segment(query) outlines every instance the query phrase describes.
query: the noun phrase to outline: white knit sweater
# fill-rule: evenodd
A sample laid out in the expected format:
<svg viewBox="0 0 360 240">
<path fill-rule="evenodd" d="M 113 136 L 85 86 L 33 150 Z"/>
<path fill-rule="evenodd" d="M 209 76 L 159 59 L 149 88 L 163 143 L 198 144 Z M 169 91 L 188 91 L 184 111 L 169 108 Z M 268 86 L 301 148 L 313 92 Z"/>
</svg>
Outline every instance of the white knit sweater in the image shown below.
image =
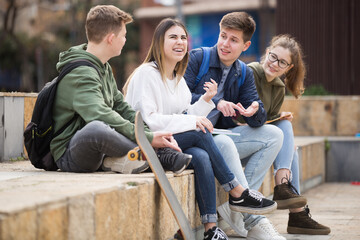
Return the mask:
<svg viewBox="0 0 360 240">
<path fill-rule="evenodd" d="M 174 134 L 196 129 L 196 120 L 197 116 L 207 116 L 208 114 L 215 106 L 212 101 L 208 102 L 204 101 L 202 97 L 195 103 L 191 105 L 191 93 L 183 77 L 176 85 L 176 79 L 171 80 L 167 79 L 165 84 L 161 78 L 160 72 L 156 68 L 154 62 L 141 65 L 135 72 L 132 77 L 129 85 L 125 99 L 135 110 L 140 111 L 145 123 L 149 126 L 152 131 L 168 131 Z"/>
</svg>

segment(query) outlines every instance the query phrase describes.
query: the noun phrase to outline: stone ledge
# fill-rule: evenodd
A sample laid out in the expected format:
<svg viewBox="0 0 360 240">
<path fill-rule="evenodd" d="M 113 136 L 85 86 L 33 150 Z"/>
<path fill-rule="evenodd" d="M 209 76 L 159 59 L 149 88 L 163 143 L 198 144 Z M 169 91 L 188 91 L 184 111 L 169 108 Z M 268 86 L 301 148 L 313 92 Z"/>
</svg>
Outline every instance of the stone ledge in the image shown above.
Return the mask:
<svg viewBox="0 0 360 240">
<path fill-rule="evenodd" d="M 168 239 L 177 231 L 178 227 L 170 209 L 156 182 L 153 173 L 145 173 L 137 175 L 130 175 L 100 172 L 91 174 L 82 174 L 58 172 L 48 172 L 34 169 L 28 161 L 13 163 L 2 163 L 1 175 L 3 176 L 10 172 L 19 172 L 18 176 L 12 175 L 0 182 L 0 239 L 155 239 Z M 182 174 L 176 177 L 172 174 L 166 174 L 193 228 L 199 226 L 200 222 L 195 204 L 193 170 L 187 170 Z"/>
<path fill-rule="evenodd" d="M 160 239 L 170 239 L 177 230 L 178 226 L 162 193 L 152 173 L 146 173 L 135 175 L 119 174 L 104 172 L 85 174 L 58 172 L 47 172 L 36 169 L 26 160 L 12 163 L 8 162 L 0 163 L 0 239 Z M 295 141 L 299 148 L 300 155 L 301 177 L 302 191 L 307 190 L 324 182 L 325 169 L 324 138 L 296 137 Z M 194 178 L 192 170 L 188 170 L 176 177 L 171 173 L 166 174 L 194 230 L 202 228 L 198 209 L 195 199 Z M 272 196 L 274 183 L 272 170 L 269 170 L 260 191 L 266 196 Z M 217 206 L 227 201 L 227 195 L 217 182 Z M 201 230 L 197 232 L 197 236 L 202 236 Z M 312 162 L 314 158 L 318 159 L 317 163 Z"/>
</svg>

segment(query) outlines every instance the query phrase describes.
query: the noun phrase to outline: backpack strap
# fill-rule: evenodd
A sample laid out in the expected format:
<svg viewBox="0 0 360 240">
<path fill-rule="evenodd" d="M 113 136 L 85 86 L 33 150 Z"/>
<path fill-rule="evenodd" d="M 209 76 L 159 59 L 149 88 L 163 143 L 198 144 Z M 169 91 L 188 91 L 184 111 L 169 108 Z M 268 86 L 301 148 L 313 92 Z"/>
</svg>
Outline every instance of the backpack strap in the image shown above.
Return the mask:
<svg viewBox="0 0 360 240">
<path fill-rule="evenodd" d="M 237 60 L 240 62 L 241 66 L 241 76 L 238 80 L 238 88 L 240 88 L 243 83 L 244 83 L 246 75 L 246 64 L 240 60 Z"/>
<path fill-rule="evenodd" d="M 201 47 L 201 48 L 203 52 L 203 57 L 201 65 L 199 71 L 198 75 L 196 77 L 196 81 L 194 87 L 195 88 L 198 84 L 203 76 L 207 73 L 209 68 L 210 54 L 210 48 L 208 47 Z"/>
<path fill-rule="evenodd" d="M 64 66 L 56 80 L 56 84 L 58 84 L 63 78 L 63 77 L 74 69 L 80 66 L 88 66 L 94 68 L 97 72 L 100 77 L 101 77 L 101 75 L 97 67 L 92 63 L 88 60 L 84 59 L 78 59 L 80 60 L 76 60 L 72 61 Z M 60 134 L 76 119 L 78 114 L 75 113 L 73 117 L 63 126 L 55 133 L 54 134 L 54 138 L 58 136 Z"/>
<path fill-rule="evenodd" d="M 209 69 L 210 55 L 210 48 L 208 47 L 201 47 L 201 48 L 203 52 L 203 57 L 201 65 L 199 71 L 198 75 L 196 77 L 196 81 L 194 87 L 195 88 L 198 84 L 203 76 L 207 73 Z M 242 75 L 241 76 L 238 80 L 238 85 L 239 89 L 241 87 L 245 80 L 246 74 L 246 64 L 240 60 L 238 60 L 241 66 L 241 71 Z"/>
<path fill-rule="evenodd" d="M 100 77 L 101 77 L 101 75 L 97 67 L 92 63 L 88 60 L 84 59 L 79 59 L 70 62 L 64 66 L 59 75 L 56 81 L 58 82 L 66 75 L 74 69 L 80 66 L 88 66 L 94 68 L 97 72 Z"/>
</svg>

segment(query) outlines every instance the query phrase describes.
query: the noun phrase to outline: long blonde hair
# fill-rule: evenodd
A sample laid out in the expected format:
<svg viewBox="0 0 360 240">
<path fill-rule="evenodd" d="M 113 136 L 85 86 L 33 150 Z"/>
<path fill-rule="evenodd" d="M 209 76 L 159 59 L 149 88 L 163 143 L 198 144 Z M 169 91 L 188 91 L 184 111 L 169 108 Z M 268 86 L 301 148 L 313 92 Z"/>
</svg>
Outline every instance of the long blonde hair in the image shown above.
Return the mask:
<svg viewBox="0 0 360 240">
<path fill-rule="evenodd" d="M 285 74 L 285 84 L 288 90 L 297 98 L 304 92 L 304 79 L 306 74 L 306 70 L 305 65 L 303 59 L 303 52 L 301 46 L 295 39 L 295 38 L 288 34 L 278 35 L 272 38 L 270 45 L 267 49 L 269 51 L 278 46 L 289 50 L 291 54 L 291 62 L 293 67 L 288 70 Z M 260 61 L 263 63 L 265 59 L 265 54 Z"/>
<path fill-rule="evenodd" d="M 179 21 L 174 19 L 168 18 L 164 18 L 158 25 L 155 30 L 152 40 L 151 45 L 149 49 L 146 57 L 142 64 L 148 63 L 154 61 L 159 71 L 163 81 L 165 82 L 166 80 L 164 65 L 165 58 L 164 47 L 164 40 L 165 34 L 167 30 L 174 26 L 179 26 L 183 28 L 187 37 L 188 37 L 188 33 L 184 25 Z M 174 70 L 176 75 L 177 82 L 179 82 L 185 73 L 188 62 L 189 54 L 186 48 L 186 53 L 184 57 L 181 61 L 177 63 Z M 126 94 L 128 86 L 131 80 L 133 75 L 136 70 L 129 76 L 123 88 L 124 95 Z"/>
</svg>

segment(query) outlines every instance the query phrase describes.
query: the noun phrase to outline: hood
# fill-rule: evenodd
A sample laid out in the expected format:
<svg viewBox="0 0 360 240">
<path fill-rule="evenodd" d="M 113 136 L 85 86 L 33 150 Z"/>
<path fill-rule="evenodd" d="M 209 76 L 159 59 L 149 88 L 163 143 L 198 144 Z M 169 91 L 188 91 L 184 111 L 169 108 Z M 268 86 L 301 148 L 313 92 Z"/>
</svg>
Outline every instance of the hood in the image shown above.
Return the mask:
<svg viewBox="0 0 360 240">
<path fill-rule="evenodd" d="M 76 46 L 74 46 L 70 48 L 66 51 L 60 53 L 59 56 L 59 60 L 56 66 L 57 71 L 60 72 L 63 67 L 68 63 L 74 60 L 81 59 L 85 59 L 91 61 L 94 65 L 98 67 L 99 71 L 103 74 L 104 74 L 106 67 L 105 65 L 101 62 L 99 58 L 98 58 L 94 55 L 88 52 L 86 52 L 87 47 L 87 43 Z"/>
</svg>

